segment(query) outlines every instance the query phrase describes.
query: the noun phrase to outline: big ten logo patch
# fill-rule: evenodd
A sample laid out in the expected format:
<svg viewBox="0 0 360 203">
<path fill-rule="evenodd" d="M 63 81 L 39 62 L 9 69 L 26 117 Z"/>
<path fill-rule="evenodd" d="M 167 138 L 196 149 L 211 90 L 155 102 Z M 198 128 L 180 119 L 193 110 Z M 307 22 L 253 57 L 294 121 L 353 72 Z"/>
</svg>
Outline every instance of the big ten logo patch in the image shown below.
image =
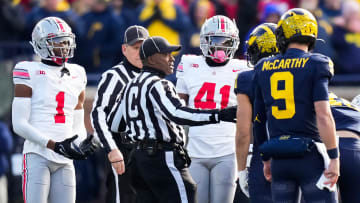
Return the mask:
<svg viewBox="0 0 360 203">
<path fill-rule="evenodd" d="M 45 75 L 47 73 L 43 70 L 39 70 L 39 72 L 38 70 L 36 74 L 39 75 Z"/>
</svg>

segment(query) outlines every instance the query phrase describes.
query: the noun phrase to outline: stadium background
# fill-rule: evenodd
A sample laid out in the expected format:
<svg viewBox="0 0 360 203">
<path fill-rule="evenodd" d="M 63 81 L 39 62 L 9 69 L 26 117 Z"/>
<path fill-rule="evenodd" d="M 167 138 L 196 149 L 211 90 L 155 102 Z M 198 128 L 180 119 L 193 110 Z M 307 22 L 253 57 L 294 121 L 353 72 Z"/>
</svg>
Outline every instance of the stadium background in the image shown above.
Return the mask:
<svg viewBox="0 0 360 203">
<path fill-rule="evenodd" d="M 319 26 L 319 37 L 325 41 L 318 41 L 315 51 L 332 57 L 335 64 L 335 75 L 329 88 L 339 96 L 350 100 L 360 92 L 360 1 L 350 0 L 143 0 L 0 0 L 0 98 L 0 121 L 6 124 L 11 132 L 14 143 L 10 153 L 0 151 L 0 156 L 5 157 L 9 164 L 9 170 L 2 174 L 8 177 L 9 202 L 13 203 L 22 202 L 21 187 L 21 156 L 23 139 L 13 133 L 11 123 L 11 103 L 13 95 L 12 69 L 17 62 L 27 60 L 40 60 L 33 53 L 32 48 L 28 42 L 31 38 L 31 31 L 36 22 L 46 16 L 59 16 L 69 23 L 76 35 L 77 48 L 72 62 L 78 63 L 86 68 L 88 75 L 88 85 L 86 91 L 85 114 L 86 127 L 89 134 L 93 133 L 89 120 L 89 115 L 98 80 L 102 72 L 116 64 L 122 60 L 121 48 L 123 33 L 128 26 L 138 24 L 147 27 L 151 36 L 160 35 L 166 37 L 172 44 L 183 44 L 183 49 L 180 53 L 176 53 L 176 62 L 178 62 L 182 54 L 202 54 L 199 48 L 199 33 L 201 25 L 205 19 L 216 14 L 221 14 L 235 19 L 237 23 L 241 42 L 236 57 L 246 59 L 244 43 L 248 35 L 257 24 L 265 22 L 277 22 L 282 12 L 294 7 L 301 7 L 309 9 L 317 18 Z M 103 202 L 105 188 L 104 184 L 105 177 L 104 170 L 107 159 L 104 151 L 100 151 L 87 160 L 75 162 L 77 179 L 77 202 Z M 175 83 L 175 75 L 168 77 Z"/>
</svg>

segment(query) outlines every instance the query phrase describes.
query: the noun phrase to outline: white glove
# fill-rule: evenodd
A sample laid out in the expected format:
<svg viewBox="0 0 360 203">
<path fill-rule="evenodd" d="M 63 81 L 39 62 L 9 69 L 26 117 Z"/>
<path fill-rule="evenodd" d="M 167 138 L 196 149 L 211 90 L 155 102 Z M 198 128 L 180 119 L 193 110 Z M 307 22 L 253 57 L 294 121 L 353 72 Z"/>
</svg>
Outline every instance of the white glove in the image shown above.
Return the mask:
<svg viewBox="0 0 360 203">
<path fill-rule="evenodd" d="M 248 180 L 248 171 L 246 168 L 245 170 L 239 171 L 238 172 L 239 184 L 242 191 L 247 197 L 249 197 L 249 193 Z"/>
</svg>

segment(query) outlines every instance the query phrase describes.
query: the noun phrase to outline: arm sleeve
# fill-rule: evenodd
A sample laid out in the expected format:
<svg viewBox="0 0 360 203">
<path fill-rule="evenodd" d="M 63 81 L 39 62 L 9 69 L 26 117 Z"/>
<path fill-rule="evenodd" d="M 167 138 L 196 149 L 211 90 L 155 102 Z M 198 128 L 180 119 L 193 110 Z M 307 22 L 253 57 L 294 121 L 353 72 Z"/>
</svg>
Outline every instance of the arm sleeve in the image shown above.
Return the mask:
<svg viewBox="0 0 360 203">
<path fill-rule="evenodd" d="M 181 100 L 177 94 L 173 85 L 168 81 L 159 81 L 154 84 L 152 88 L 150 88 L 149 96 L 153 104 L 165 117 L 179 125 L 185 125 L 194 126 L 215 123 L 219 122 L 218 118 L 218 114 L 219 110 L 204 110 L 189 108 L 182 105 Z"/>
<path fill-rule="evenodd" d="M 110 129 L 112 132 L 117 133 L 124 132 L 126 129 L 126 124 L 122 113 L 124 106 L 122 106 L 126 103 L 122 102 L 118 102 L 111 112 L 108 118 L 108 124 L 109 122 Z"/>
<path fill-rule="evenodd" d="M 78 138 L 73 142 L 79 146 L 82 141 L 86 139 L 87 135 L 87 133 L 84 122 L 84 109 L 76 109 L 78 110 L 74 110 L 73 128 L 73 135 L 78 135 Z"/>
<path fill-rule="evenodd" d="M 16 133 L 25 139 L 38 144 L 41 146 L 46 147 L 49 140 L 48 138 L 44 136 L 41 132 L 32 126 L 29 122 L 30 115 L 31 109 L 31 98 L 19 97 L 14 97 L 13 103 L 12 106 L 12 118 L 13 128 Z"/>
<path fill-rule="evenodd" d="M 112 137 L 112 133 L 110 132 L 109 127 L 107 123 L 107 117 L 115 103 L 118 95 L 124 87 L 124 83 L 112 73 L 108 73 L 103 75 L 103 76 L 99 83 L 97 92 L 94 100 L 92 113 L 91 114 L 92 125 L 95 130 L 95 134 L 99 139 L 103 145 L 106 151 L 109 152 L 114 149 L 117 149 L 116 143 Z"/>
</svg>

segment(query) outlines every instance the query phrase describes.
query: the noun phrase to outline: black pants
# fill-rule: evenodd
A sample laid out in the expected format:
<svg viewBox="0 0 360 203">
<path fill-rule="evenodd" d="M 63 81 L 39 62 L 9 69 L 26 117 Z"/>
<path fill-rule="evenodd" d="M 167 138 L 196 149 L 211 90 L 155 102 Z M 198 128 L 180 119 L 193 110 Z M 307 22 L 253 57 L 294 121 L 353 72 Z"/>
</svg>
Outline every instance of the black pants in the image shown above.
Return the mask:
<svg viewBox="0 0 360 203">
<path fill-rule="evenodd" d="M 116 185 L 118 185 L 118 190 L 120 198 L 120 203 L 136 203 L 136 193 L 134 188 L 131 183 L 131 171 L 126 165 L 125 169 L 125 173 L 121 175 L 117 175 L 118 177 L 118 182 L 116 182 L 114 171 L 112 169 L 110 162 L 109 163 L 109 167 L 107 175 L 106 184 L 107 189 L 106 196 L 106 203 L 117 203 L 116 200 L 116 193 L 117 193 L 116 189 Z M 122 153 L 124 157 L 125 164 L 127 164 L 129 160 L 129 155 L 132 149 L 132 146 L 130 145 L 117 144 L 119 149 Z"/>
<path fill-rule="evenodd" d="M 137 203 L 196 203 L 196 185 L 189 172 L 187 162 L 177 149 L 173 149 L 172 151 L 160 150 L 152 151 L 154 150 L 137 149 L 132 156 L 131 168 L 133 185 L 137 193 Z"/>
</svg>

